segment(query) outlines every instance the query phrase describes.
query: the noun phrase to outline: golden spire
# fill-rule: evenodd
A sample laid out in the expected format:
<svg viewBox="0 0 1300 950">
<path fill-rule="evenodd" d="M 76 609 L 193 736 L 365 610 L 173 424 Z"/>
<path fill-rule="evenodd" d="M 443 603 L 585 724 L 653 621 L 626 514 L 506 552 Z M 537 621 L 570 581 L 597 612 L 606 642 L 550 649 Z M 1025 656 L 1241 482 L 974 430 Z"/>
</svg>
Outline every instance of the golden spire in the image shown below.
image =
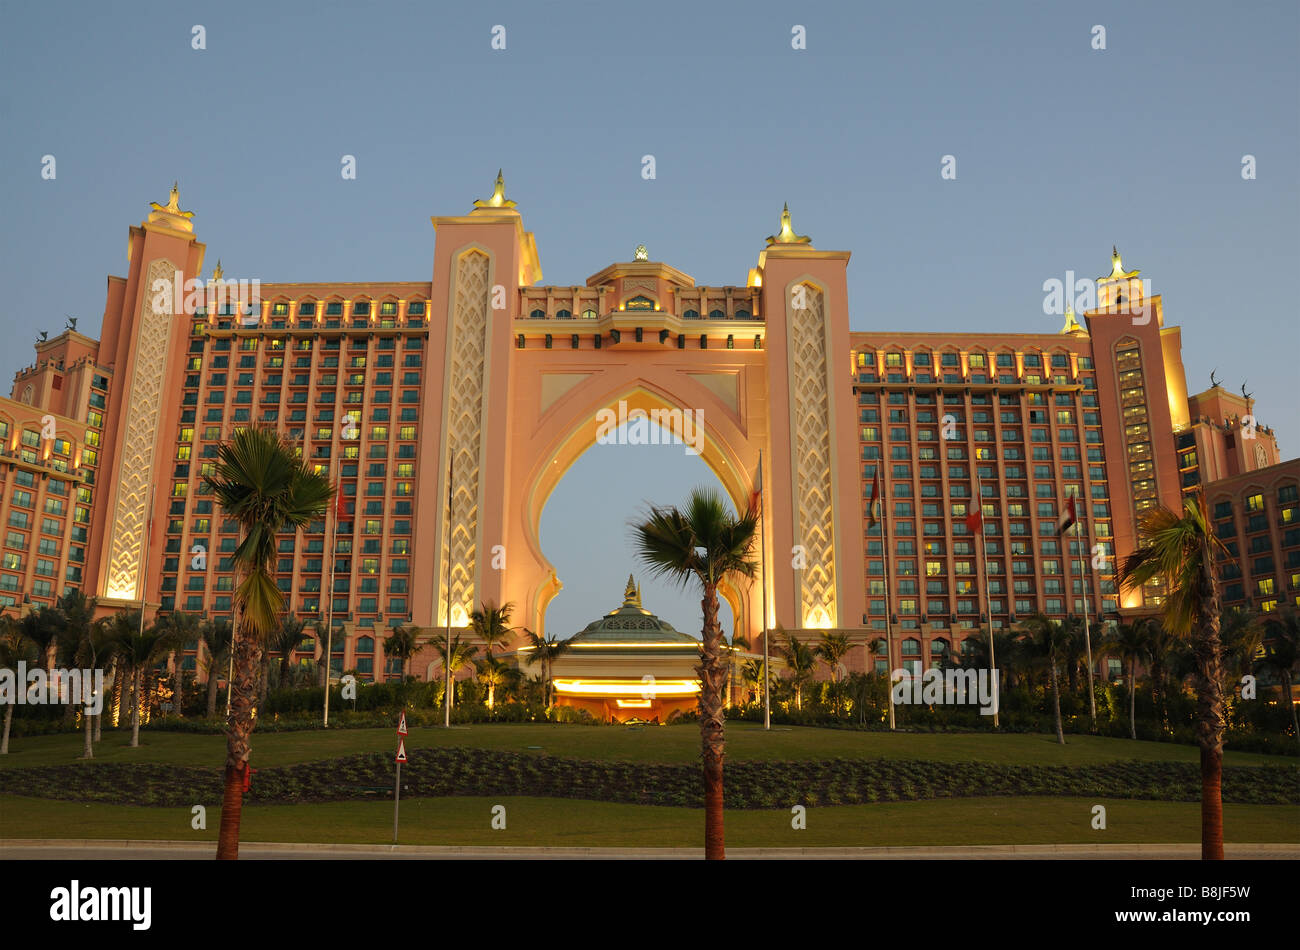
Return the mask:
<svg viewBox="0 0 1300 950">
<path fill-rule="evenodd" d="M 492 197 L 486 200 L 480 199 L 474 201 L 474 208 L 512 208 L 516 207 L 516 202 L 505 198 L 505 185 L 502 170 L 499 168 Z"/>
<path fill-rule="evenodd" d="M 179 206 L 179 195 L 178 182 L 174 182 L 169 194 L 169 200 L 167 204 L 163 205 L 157 202 L 150 202 L 151 212 L 146 223 L 160 223 L 172 228 L 188 232 L 193 232 L 193 226 L 190 220 L 195 214 L 191 211 L 182 211 Z"/>
<path fill-rule="evenodd" d="M 1072 307 L 1068 307 L 1065 314 L 1065 323 L 1060 333 L 1064 334 L 1077 333 L 1087 333 L 1086 328 L 1081 325 L 1077 320 Z"/>
<path fill-rule="evenodd" d="M 212 275 L 212 280 L 222 280 L 224 272 L 220 261 L 222 260 L 218 259 Z"/>
<path fill-rule="evenodd" d="M 1112 272 L 1106 277 L 1100 279 L 1105 280 L 1112 280 L 1129 278 L 1137 275 L 1140 271 L 1136 270 L 1127 273 L 1124 269 L 1121 257 L 1115 245 L 1112 245 Z"/>
<path fill-rule="evenodd" d="M 767 237 L 766 241 L 768 245 L 777 244 L 811 244 L 810 237 L 797 235 L 791 225 L 791 218 L 787 202 L 783 207 L 781 219 L 781 231 L 776 235 Z"/>
<path fill-rule="evenodd" d="M 639 588 L 634 581 L 633 575 L 629 574 L 628 582 L 625 588 L 625 597 L 624 606 L 629 606 L 642 607 Z"/>
</svg>

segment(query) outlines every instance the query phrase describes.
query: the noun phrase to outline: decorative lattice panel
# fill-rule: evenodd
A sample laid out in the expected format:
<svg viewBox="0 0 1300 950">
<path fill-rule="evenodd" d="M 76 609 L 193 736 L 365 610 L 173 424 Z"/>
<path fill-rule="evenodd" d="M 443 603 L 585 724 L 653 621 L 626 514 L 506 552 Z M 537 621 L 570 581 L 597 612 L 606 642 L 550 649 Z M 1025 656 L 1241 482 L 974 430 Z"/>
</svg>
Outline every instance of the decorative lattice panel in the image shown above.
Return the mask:
<svg viewBox="0 0 1300 950">
<path fill-rule="evenodd" d="M 453 470 L 450 536 L 444 532 L 441 589 L 440 623 L 446 623 L 449 603 L 454 624 L 464 624 L 474 608 L 474 578 L 478 529 L 481 439 L 484 426 L 484 373 L 487 348 L 488 285 L 489 259 L 484 253 L 471 251 L 461 257 L 456 268 L 449 388 L 445 427 L 449 458 L 453 459 Z M 450 557 L 450 592 L 445 572 Z"/>
<path fill-rule="evenodd" d="M 142 597 L 140 582 L 156 436 L 162 403 L 167 351 L 174 319 L 169 306 L 155 311 L 153 289 L 157 280 L 166 281 L 169 288 L 175 277 L 175 266 L 165 259 L 150 263 L 142 288 L 143 299 L 135 336 L 136 357 L 125 414 L 120 457 L 106 581 L 106 593 L 109 598 L 131 600 Z"/>
<path fill-rule="evenodd" d="M 805 563 L 801 586 L 802 623 L 806 627 L 830 627 L 836 624 L 833 530 L 831 435 L 824 295 L 819 289 L 805 285 L 804 308 L 790 309 L 790 363 L 791 423 L 796 463 L 795 542 L 803 546 Z"/>
</svg>

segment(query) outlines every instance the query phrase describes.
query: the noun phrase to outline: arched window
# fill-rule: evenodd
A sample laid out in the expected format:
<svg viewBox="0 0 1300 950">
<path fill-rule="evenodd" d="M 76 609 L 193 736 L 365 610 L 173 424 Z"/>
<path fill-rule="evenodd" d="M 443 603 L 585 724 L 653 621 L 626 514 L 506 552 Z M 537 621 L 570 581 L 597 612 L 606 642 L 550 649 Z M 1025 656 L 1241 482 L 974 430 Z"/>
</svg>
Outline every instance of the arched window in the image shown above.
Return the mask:
<svg viewBox="0 0 1300 950">
<path fill-rule="evenodd" d="M 709 319 L 717 320 L 726 318 L 725 314 L 722 310 L 716 309 L 709 312 Z"/>
<path fill-rule="evenodd" d="M 741 309 L 735 312 L 734 319 L 739 320 L 751 320 L 752 316 L 751 312 L 747 310 Z"/>
<path fill-rule="evenodd" d="M 921 655 L 921 645 L 919 640 L 914 638 L 905 638 L 902 643 L 902 655 L 906 657 L 913 657 Z"/>
<path fill-rule="evenodd" d="M 700 319 L 700 315 L 699 311 L 692 309 L 688 309 L 683 314 L 684 319 L 696 320 Z"/>
<path fill-rule="evenodd" d="M 650 311 L 655 309 L 655 304 L 653 300 L 642 295 L 638 295 L 627 300 L 624 306 L 627 311 Z"/>
<path fill-rule="evenodd" d="M 940 657 L 946 655 L 950 650 L 949 644 L 947 640 L 943 638 L 936 638 L 931 641 L 931 657 Z"/>
<path fill-rule="evenodd" d="M 546 319 L 546 312 L 540 309 L 535 309 L 530 312 L 530 319 L 539 320 Z"/>
<path fill-rule="evenodd" d="M 366 636 L 362 636 L 357 639 L 356 643 L 355 652 L 360 654 L 363 653 L 373 653 L 375 641 L 372 637 Z"/>
<path fill-rule="evenodd" d="M 556 319 L 563 320 L 567 320 L 572 319 L 572 312 L 566 309 L 557 310 Z"/>
</svg>

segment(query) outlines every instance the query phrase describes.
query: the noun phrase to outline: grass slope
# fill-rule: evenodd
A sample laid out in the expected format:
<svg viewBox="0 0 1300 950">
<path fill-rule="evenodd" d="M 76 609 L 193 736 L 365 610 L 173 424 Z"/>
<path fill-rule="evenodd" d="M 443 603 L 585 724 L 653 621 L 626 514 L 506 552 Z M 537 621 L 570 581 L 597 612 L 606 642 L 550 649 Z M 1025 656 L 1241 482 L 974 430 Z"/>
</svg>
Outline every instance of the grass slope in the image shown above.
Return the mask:
<svg viewBox="0 0 1300 950">
<path fill-rule="evenodd" d="M 807 830 L 793 831 L 789 811 L 727 811 L 727 842 L 730 847 L 948 846 L 994 844 L 1111 843 L 1194 843 L 1200 839 L 1199 804 L 1114 799 L 1025 797 L 942 800 L 807 809 Z M 493 798 L 414 798 L 401 802 L 401 843 L 411 845 L 610 847 L 699 847 L 701 815 L 697 810 L 520 797 Z M 15 796 L 0 796 L 0 837 L 195 840 L 215 842 L 220 809 L 208 808 L 206 831 L 192 831 L 190 808 L 140 808 L 120 805 L 55 802 Z M 392 802 L 345 802 L 314 805 L 245 806 L 240 837 L 245 842 L 391 843 Z M 1300 807 L 1286 806 L 1225 805 L 1225 840 L 1231 843 L 1300 843 Z M 506 806 L 507 829 L 490 830 L 491 806 Z M 1107 830 L 1092 830 L 1092 808 L 1099 803 L 1107 807 Z"/>
</svg>

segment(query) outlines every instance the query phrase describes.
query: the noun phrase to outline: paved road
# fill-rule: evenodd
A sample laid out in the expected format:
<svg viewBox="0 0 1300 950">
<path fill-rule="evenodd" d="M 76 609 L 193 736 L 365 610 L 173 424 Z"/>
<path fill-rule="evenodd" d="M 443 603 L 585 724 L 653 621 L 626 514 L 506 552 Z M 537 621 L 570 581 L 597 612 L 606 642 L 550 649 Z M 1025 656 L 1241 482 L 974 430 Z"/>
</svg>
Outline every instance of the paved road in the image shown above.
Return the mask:
<svg viewBox="0 0 1300 950">
<path fill-rule="evenodd" d="M 892 860 L 941 859 L 1039 860 L 1048 859 L 1158 860 L 1199 858 L 1200 844 L 1140 844 L 1074 845 L 1046 845 L 886 848 L 727 848 L 729 859 L 888 859 Z M 240 859 L 393 859 L 412 860 L 445 859 L 574 860 L 593 859 L 666 860 L 703 859 L 703 848 L 538 848 L 291 844 L 287 843 L 245 843 L 240 850 Z M 34 840 L 0 840 L 0 860 L 209 860 L 214 857 L 216 845 L 174 841 Z M 1227 859 L 1300 860 L 1300 844 L 1226 844 Z"/>
</svg>

